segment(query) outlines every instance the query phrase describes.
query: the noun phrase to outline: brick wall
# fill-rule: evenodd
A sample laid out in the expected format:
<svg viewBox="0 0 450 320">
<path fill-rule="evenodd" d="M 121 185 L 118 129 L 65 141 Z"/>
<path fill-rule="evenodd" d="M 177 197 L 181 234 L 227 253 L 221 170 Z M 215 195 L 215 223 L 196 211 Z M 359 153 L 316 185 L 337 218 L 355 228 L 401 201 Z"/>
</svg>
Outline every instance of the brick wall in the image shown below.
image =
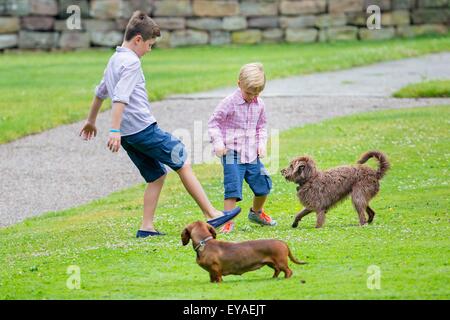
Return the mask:
<svg viewBox="0 0 450 320">
<path fill-rule="evenodd" d="M 158 43 L 159 47 L 173 47 L 195 45 L 251 44 L 269 42 L 305 42 L 366 39 L 386 39 L 396 37 L 409 37 L 431 33 L 448 33 L 450 17 L 450 0 L 299 0 L 293 1 L 275 0 L 123 0 L 0 0 L 0 50 L 8 48 L 33 49 L 45 49 L 60 48 L 67 49 L 86 48 L 94 46 L 113 47 L 121 43 L 127 20 L 135 9 L 145 10 L 162 28 L 162 37 Z M 382 30 L 369 30 L 366 26 L 366 21 L 370 14 L 366 13 L 366 8 L 373 3 L 381 8 Z M 81 30 L 69 30 L 66 22 L 69 15 L 66 8 L 71 5 L 76 5 L 80 8 Z"/>
</svg>

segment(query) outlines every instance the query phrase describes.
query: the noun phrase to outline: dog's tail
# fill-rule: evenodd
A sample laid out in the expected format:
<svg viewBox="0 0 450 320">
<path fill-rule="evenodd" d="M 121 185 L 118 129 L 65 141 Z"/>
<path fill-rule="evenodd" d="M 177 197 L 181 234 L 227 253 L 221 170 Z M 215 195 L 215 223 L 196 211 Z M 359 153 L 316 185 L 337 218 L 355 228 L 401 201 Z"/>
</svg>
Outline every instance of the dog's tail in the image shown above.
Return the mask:
<svg viewBox="0 0 450 320">
<path fill-rule="evenodd" d="M 372 157 L 377 159 L 379 163 L 379 167 L 377 171 L 377 177 L 379 180 L 385 175 L 386 171 L 390 168 L 390 164 L 386 157 L 382 152 L 378 151 L 369 151 L 363 154 L 358 162 L 359 164 L 363 164 L 368 161 Z"/>
<path fill-rule="evenodd" d="M 291 261 L 295 263 L 296 264 L 303 265 L 308 263 L 303 261 L 298 261 L 292 254 L 288 246 L 288 255 Z"/>
</svg>

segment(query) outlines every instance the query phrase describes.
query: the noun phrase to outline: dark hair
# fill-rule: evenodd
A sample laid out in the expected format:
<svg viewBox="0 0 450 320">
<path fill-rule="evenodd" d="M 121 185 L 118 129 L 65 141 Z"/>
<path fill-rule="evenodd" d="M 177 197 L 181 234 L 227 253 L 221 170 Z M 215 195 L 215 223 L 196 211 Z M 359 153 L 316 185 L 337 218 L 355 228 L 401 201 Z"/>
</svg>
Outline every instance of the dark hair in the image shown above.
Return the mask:
<svg viewBox="0 0 450 320">
<path fill-rule="evenodd" d="M 141 35 L 144 41 L 158 37 L 161 35 L 159 26 L 145 13 L 141 11 L 135 11 L 129 21 L 126 28 L 125 33 L 125 40 L 129 41 L 137 35 Z"/>
</svg>

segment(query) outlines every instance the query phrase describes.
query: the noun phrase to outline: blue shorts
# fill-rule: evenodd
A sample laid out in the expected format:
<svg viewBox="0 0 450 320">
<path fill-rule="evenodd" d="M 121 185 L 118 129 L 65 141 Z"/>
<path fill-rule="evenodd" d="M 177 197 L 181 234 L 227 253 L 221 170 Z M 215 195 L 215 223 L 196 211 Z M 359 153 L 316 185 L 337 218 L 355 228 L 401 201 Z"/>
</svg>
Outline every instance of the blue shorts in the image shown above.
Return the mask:
<svg viewBox="0 0 450 320">
<path fill-rule="evenodd" d="M 133 163 L 134 163 L 147 183 L 152 182 L 156 180 L 167 173 L 165 165 L 176 171 L 183 167 L 187 156 L 184 144 L 179 140 L 168 133 L 160 129 L 155 122 L 142 131 L 132 135 L 121 137 L 121 144 L 128 154 Z"/>
<path fill-rule="evenodd" d="M 237 202 L 242 200 L 242 190 L 243 180 L 245 180 L 253 192 L 255 196 L 261 196 L 268 195 L 272 187 L 272 181 L 266 169 L 258 157 L 253 163 L 240 163 L 240 155 L 235 151 L 229 151 L 226 155 L 222 157 L 222 163 L 224 170 L 224 184 L 225 194 L 224 199 L 237 198 Z"/>
</svg>

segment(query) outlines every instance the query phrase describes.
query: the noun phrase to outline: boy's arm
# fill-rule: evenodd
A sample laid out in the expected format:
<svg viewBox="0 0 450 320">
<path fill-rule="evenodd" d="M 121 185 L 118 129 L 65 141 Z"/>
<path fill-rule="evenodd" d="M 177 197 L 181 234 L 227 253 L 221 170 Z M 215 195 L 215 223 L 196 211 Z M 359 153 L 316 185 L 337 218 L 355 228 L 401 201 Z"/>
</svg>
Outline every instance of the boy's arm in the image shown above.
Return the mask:
<svg viewBox="0 0 450 320">
<path fill-rule="evenodd" d="M 125 106 L 125 104 L 121 102 L 114 102 L 112 108 L 112 116 L 111 129 L 107 146 L 113 152 L 118 152 L 120 148 L 121 141 L 120 126 L 122 118 L 122 116 Z"/>
<path fill-rule="evenodd" d="M 108 99 L 108 93 L 105 81 L 103 77 L 99 85 L 96 87 L 95 92 L 95 96 L 92 103 L 91 108 L 91 110 L 88 118 L 88 122 L 95 124 L 96 119 L 103 102 L 107 97 Z"/>
<path fill-rule="evenodd" d="M 97 96 L 94 96 L 94 98 L 92 102 L 90 112 L 87 121 L 92 124 L 94 125 L 96 121 L 98 113 L 101 108 L 103 101 L 102 99 Z"/>
<path fill-rule="evenodd" d="M 261 157 L 265 156 L 267 146 L 267 132 L 266 125 L 267 123 L 265 109 L 265 108 L 264 104 L 258 120 L 256 127 L 256 139 L 257 143 L 258 153 Z"/>
<path fill-rule="evenodd" d="M 111 129 L 118 130 L 120 130 L 120 126 L 122 118 L 122 116 L 125 106 L 125 104 L 121 102 L 114 102 L 112 106 L 112 116 Z"/>
<path fill-rule="evenodd" d="M 79 135 L 82 136 L 85 140 L 89 140 L 97 135 L 97 129 L 95 125 L 96 120 L 104 99 L 106 99 L 107 95 L 107 91 L 106 86 L 103 78 L 101 82 L 96 88 L 95 96 L 92 101 L 90 111 L 86 122 L 81 130 Z"/>
<path fill-rule="evenodd" d="M 208 122 L 208 132 L 215 152 L 225 149 L 224 138 L 223 139 L 221 128 L 226 118 L 227 114 L 227 105 L 223 100 L 216 108 Z"/>
</svg>

